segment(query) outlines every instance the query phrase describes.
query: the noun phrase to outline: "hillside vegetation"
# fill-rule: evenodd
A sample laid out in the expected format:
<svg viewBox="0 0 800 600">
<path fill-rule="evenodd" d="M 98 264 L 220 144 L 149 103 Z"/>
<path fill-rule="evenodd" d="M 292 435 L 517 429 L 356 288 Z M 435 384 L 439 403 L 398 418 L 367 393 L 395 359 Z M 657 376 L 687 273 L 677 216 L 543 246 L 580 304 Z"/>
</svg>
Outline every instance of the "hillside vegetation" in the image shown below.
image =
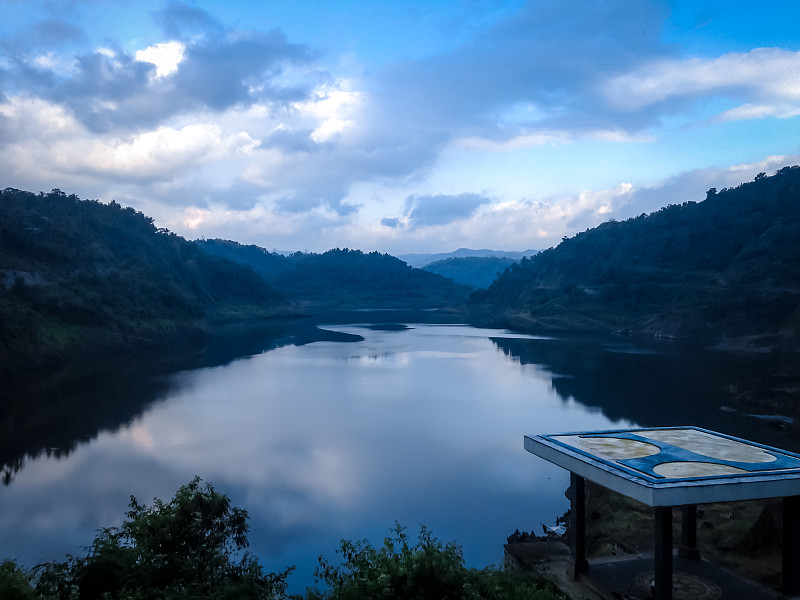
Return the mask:
<svg viewBox="0 0 800 600">
<path fill-rule="evenodd" d="M 38 194 L 7 188 L 0 195 L 0 370 L 28 367 L 79 352 L 96 352 L 108 348 L 134 347 L 188 332 L 199 332 L 215 322 L 248 317 L 272 317 L 298 313 L 289 307 L 283 295 L 272 289 L 252 270 L 208 254 L 195 245 L 167 231 L 155 227 L 152 219 L 130 208 L 81 199 L 58 190 Z"/>
<path fill-rule="evenodd" d="M 206 333 L 231 321 L 304 316 L 340 308 L 433 308 L 465 302 L 470 289 L 435 274 L 415 269 L 390 255 L 337 249 L 321 254 L 298 253 L 288 256 L 270 253 L 259 247 L 218 240 L 192 242 L 154 225 L 153 219 L 133 209 L 79 198 L 59 190 L 36 194 L 7 187 L 0 196 L 0 373 L 20 370 L 67 358 L 138 348 Z"/>
<path fill-rule="evenodd" d="M 567 239 L 557 246 L 509 268 L 489 289 L 476 291 L 469 301 L 474 322 L 526 329 L 592 330 L 711 340 L 734 347 L 798 347 L 800 331 L 800 166 L 782 168 L 772 178 L 760 173 L 755 180 L 732 189 L 709 190 L 704 201 L 668 206 L 654 213 L 619 222 L 612 221 Z"/>
<path fill-rule="evenodd" d="M 449 258 L 445 260 L 436 261 L 424 267 L 424 270 L 449 278 L 458 283 L 469 286 L 474 289 L 481 288 L 486 288 L 494 282 L 498 275 L 511 265 L 516 263 L 516 259 L 500 257 L 466 257 L 462 258 Z"/>
<path fill-rule="evenodd" d="M 207 252 L 250 267 L 272 286 L 280 290 L 306 309 L 316 311 L 338 308 L 437 308 L 465 301 L 470 290 L 466 287 L 433 273 L 411 267 L 393 256 L 376 252 L 369 253 L 348 249 L 333 249 L 321 254 L 313 253 L 295 253 L 288 256 L 271 252 L 254 245 L 242 245 L 233 241 L 215 239 L 195 242 Z"/>
<path fill-rule="evenodd" d="M 397 257 L 411 266 L 417 268 L 422 268 L 439 261 L 445 261 L 451 258 L 497 258 L 510 259 L 514 261 L 520 260 L 524 257 L 529 257 L 538 253 L 538 250 L 529 249 L 524 251 L 507 251 L 491 249 L 473 249 L 461 247 L 454 251 L 441 253 L 422 253 L 398 254 Z"/>
</svg>

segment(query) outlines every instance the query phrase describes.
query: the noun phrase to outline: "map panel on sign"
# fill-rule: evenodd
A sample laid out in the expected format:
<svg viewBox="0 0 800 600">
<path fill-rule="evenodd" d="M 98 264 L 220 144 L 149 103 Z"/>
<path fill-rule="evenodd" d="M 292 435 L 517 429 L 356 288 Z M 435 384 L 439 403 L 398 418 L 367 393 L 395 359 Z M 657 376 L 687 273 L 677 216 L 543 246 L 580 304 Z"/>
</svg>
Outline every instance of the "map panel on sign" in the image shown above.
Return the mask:
<svg viewBox="0 0 800 600">
<path fill-rule="evenodd" d="M 768 473 L 800 473 L 800 457 L 784 451 L 697 428 L 656 428 L 599 432 L 591 432 L 542 436 L 562 446 L 576 451 L 583 455 L 656 482 L 692 478 L 706 478 L 757 475 Z"/>
</svg>

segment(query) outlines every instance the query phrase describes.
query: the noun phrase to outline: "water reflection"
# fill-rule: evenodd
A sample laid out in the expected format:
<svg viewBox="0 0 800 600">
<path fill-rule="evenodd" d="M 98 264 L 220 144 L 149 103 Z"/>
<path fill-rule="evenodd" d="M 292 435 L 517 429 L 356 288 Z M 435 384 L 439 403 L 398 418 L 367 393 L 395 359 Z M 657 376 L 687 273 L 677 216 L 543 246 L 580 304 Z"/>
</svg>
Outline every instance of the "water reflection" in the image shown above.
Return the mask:
<svg viewBox="0 0 800 600">
<path fill-rule="evenodd" d="M 219 331 L 216 336 L 189 344 L 123 358 L 76 361 L 56 370 L 27 373 L 3 381 L 3 410 L 0 416 L 0 476 L 5 485 L 9 485 L 18 471 L 30 460 L 42 456 L 59 459 L 68 457 L 78 445 L 89 441 L 103 431 L 114 431 L 142 414 L 150 404 L 168 394 L 171 384 L 168 376 L 175 372 L 227 364 L 239 357 L 263 353 L 287 345 L 303 345 L 321 340 L 340 341 L 361 341 L 360 336 L 319 329 L 310 323 L 272 323 L 267 325 L 230 327 Z"/>
<path fill-rule="evenodd" d="M 800 361 L 796 355 L 740 354 L 708 351 L 686 343 L 668 341 L 635 344 L 624 340 L 565 338 L 535 340 L 496 338 L 492 341 L 506 355 L 523 365 L 536 365 L 547 372 L 553 388 L 562 399 L 574 401 L 588 407 L 595 407 L 611 420 L 627 419 L 643 426 L 669 426 L 694 425 L 773 445 L 779 444 L 788 449 L 798 448 L 796 429 L 776 429 L 775 423 L 760 422 L 746 415 L 754 409 L 745 407 L 729 408 L 741 403 L 741 395 L 733 392 L 743 389 L 767 397 L 769 384 L 775 385 L 780 379 L 791 379 L 795 387 L 800 373 Z M 795 413 L 797 402 L 768 407 L 773 411 Z"/>
<path fill-rule="evenodd" d="M 709 395 L 719 384 L 703 380 L 716 372 L 687 361 L 687 354 L 665 351 L 642 353 L 632 347 L 540 338 L 455 325 L 412 324 L 408 327 L 372 327 L 366 324 L 325 326 L 327 341 L 318 341 L 284 330 L 262 337 L 243 332 L 239 340 L 195 349 L 189 355 L 153 360 L 140 368 L 118 368 L 102 377 L 46 384 L 34 400 L 41 405 L 56 401 L 58 409 L 40 432 L 34 419 L 2 454 L 38 456 L 17 473 L 12 485 L 0 489 L 0 557 L 16 557 L 26 566 L 76 553 L 89 544 L 97 528 L 119 524 L 132 494 L 142 501 L 169 497 L 196 474 L 213 483 L 252 515 L 251 549 L 271 571 L 297 564 L 289 583 L 295 592 L 313 583 L 312 575 L 318 554 L 332 556 L 340 538 L 367 538 L 379 544 L 396 519 L 413 533 L 423 523 L 440 538 L 461 542 L 469 565 L 480 567 L 501 562 L 503 539 L 515 529 L 536 530 L 565 511 L 568 474 L 523 451 L 524 434 L 677 423 L 706 425 L 720 415 Z M 705 400 L 673 399 L 699 385 Z M 70 450 L 68 457 L 47 456 L 42 449 L 62 445 Z M 19 416 L 30 406 L 22 395 L 14 399 Z"/>
</svg>

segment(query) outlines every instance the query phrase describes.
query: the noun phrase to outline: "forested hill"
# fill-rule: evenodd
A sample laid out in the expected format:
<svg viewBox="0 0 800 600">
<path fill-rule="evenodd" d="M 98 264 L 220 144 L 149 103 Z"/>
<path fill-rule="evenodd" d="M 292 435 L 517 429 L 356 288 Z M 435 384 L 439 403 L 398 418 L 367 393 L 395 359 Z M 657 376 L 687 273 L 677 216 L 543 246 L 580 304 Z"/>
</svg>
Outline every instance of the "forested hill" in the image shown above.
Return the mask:
<svg viewBox="0 0 800 600">
<path fill-rule="evenodd" d="M 567 239 L 557 246 L 511 267 L 488 290 L 479 290 L 471 296 L 470 308 L 475 322 L 529 329 L 558 329 L 608 331 L 720 341 L 733 346 L 800 347 L 800 167 L 785 167 L 770 177 L 760 173 L 755 180 L 732 189 L 708 190 L 706 200 L 668 206 L 654 213 L 619 222 L 610 222 Z"/>
<path fill-rule="evenodd" d="M 336 308 L 428 308 L 463 303 L 469 294 L 469 288 L 433 273 L 413 268 L 393 256 L 376 252 L 369 253 L 348 249 L 335 249 L 322 253 L 295 253 L 287 256 L 269 252 L 255 245 L 243 245 L 233 241 L 221 240 L 205 240 L 195 242 L 207 252 L 251 267 L 273 287 L 282 291 L 294 301 L 311 310 L 324 310 Z"/>
<path fill-rule="evenodd" d="M 252 270 L 203 252 L 199 247 L 167 231 L 155 228 L 152 219 L 130 208 L 80 199 L 57 190 L 40 195 L 8 188 L 0 193 L 0 372 L 24 361 L 26 367 L 58 355 L 93 348 L 133 346 L 180 332 L 196 331 L 214 321 L 236 318 L 274 316 L 298 313 Z"/>
<path fill-rule="evenodd" d="M 433 262 L 422 268 L 425 270 L 449 278 L 459 283 L 475 288 L 486 288 L 508 267 L 518 261 L 514 259 L 502 257 L 464 257 L 462 258 L 450 258 Z"/>
</svg>

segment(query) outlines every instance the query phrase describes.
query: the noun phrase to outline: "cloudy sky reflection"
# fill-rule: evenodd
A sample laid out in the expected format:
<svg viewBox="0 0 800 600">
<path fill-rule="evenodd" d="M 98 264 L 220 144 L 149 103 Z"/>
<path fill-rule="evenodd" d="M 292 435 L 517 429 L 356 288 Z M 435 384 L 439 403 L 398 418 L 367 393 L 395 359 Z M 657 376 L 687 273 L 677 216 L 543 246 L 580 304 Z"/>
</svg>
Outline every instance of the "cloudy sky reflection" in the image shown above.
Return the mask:
<svg viewBox="0 0 800 600">
<path fill-rule="evenodd" d="M 59 559 L 88 545 L 98 527 L 119 524 L 131 494 L 148 503 L 155 497 L 170 499 L 176 488 L 198 474 L 248 509 L 252 519 L 251 548 L 271 570 L 298 564 L 292 583 L 299 590 L 313 583 L 312 574 L 319 553 L 332 557 L 340 538 L 369 538 L 379 543 L 397 519 L 414 536 L 423 523 L 444 540 L 456 539 L 465 546 L 466 559 L 478 567 L 501 562 L 503 539 L 516 528 L 530 529 L 551 521 L 565 509 L 566 474 L 526 454 L 521 446 L 524 433 L 608 426 L 603 415 L 560 400 L 547 379 L 532 365 L 519 365 L 499 351 L 488 337 L 500 333 L 445 326 L 421 326 L 400 332 L 372 331 L 362 327 L 339 328 L 365 336 L 364 342 L 344 344 L 327 342 L 285 347 L 218 367 L 178 373 L 162 399 L 120 431 L 103 433 L 62 460 L 42 458 L 30 462 L 0 494 L 0 555 L 16 557 L 26 564 Z"/>
</svg>

